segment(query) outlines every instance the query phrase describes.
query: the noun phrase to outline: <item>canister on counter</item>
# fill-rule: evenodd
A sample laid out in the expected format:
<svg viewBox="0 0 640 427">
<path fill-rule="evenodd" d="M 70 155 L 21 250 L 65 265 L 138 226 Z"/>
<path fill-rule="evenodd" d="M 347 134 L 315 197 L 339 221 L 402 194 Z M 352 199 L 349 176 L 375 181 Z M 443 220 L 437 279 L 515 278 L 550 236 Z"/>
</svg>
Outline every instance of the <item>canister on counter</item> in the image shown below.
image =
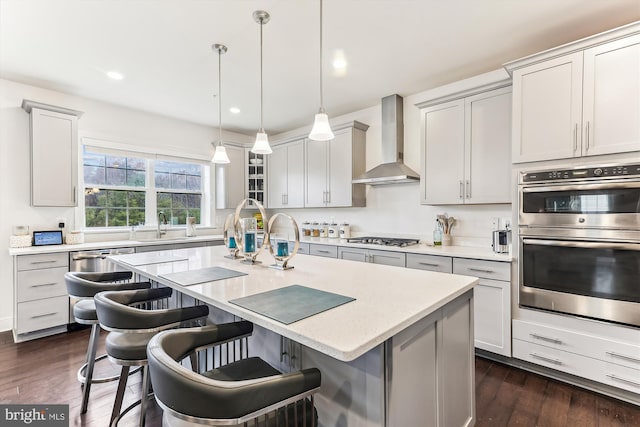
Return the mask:
<svg viewBox="0 0 640 427">
<path fill-rule="evenodd" d="M 351 237 L 350 229 L 350 225 L 347 223 L 341 223 L 339 227 L 339 237 L 342 239 L 347 239 Z"/>
<path fill-rule="evenodd" d="M 338 238 L 339 236 L 339 225 L 333 222 L 329 224 L 328 229 L 328 237 L 331 238 Z"/>
<path fill-rule="evenodd" d="M 328 223 L 324 222 L 321 225 L 320 223 L 319 237 L 324 238 L 328 237 Z"/>
<path fill-rule="evenodd" d="M 310 237 L 311 235 L 312 229 L 311 224 L 309 221 L 305 221 L 302 225 L 302 235 L 306 237 Z"/>
<path fill-rule="evenodd" d="M 320 237 L 320 224 L 317 222 L 313 222 L 312 225 L 311 231 L 312 237 Z"/>
</svg>

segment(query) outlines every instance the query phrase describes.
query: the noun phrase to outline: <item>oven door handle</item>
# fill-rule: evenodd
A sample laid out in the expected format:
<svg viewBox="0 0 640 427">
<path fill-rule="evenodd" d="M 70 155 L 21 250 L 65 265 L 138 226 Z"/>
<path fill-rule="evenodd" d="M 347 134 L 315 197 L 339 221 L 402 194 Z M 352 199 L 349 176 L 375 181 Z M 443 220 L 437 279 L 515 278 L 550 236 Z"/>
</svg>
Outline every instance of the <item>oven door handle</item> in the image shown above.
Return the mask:
<svg viewBox="0 0 640 427">
<path fill-rule="evenodd" d="M 640 188 L 640 182 L 636 181 L 627 181 L 625 182 L 588 183 L 568 185 L 563 185 L 531 186 L 521 186 L 521 191 L 525 193 L 552 192 L 577 190 L 575 191 L 592 190 L 597 190 L 635 188 Z"/>
<path fill-rule="evenodd" d="M 608 242 L 590 242 L 576 241 L 554 240 L 547 240 L 522 238 L 523 244 L 547 246 L 573 247 L 577 248 L 600 249 L 618 249 L 625 250 L 640 251 L 640 244 Z"/>
</svg>

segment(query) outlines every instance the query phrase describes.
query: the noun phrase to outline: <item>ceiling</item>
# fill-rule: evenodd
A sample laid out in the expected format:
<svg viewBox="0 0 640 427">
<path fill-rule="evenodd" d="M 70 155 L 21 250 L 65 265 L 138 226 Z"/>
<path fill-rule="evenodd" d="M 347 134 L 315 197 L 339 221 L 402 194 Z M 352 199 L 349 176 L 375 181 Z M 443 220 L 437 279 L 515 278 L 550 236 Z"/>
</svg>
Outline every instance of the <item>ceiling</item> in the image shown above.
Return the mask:
<svg viewBox="0 0 640 427">
<path fill-rule="evenodd" d="M 263 28 L 264 60 L 264 126 L 269 135 L 308 125 L 319 108 L 319 1 L 313 0 L 0 0 L 0 77 L 28 84 L 207 125 L 218 125 L 218 58 L 211 48 L 212 43 L 224 43 L 230 51 L 222 57 L 223 128 L 247 134 L 255 133 L 260 123 L 259 26 L 252 18 L 252 11 L 261 9 L 271 13 L 271 20 Z M 381 97 L 395 93 L 405 96 L 498 68 L 502 63 L 640 19 L 640 0 L 324 0 L 324 104 L 330 118 L 378 104 Z M 330 63 L 339 50 L 349 64 L 342 73 L 335 71 Z M 119 81 L 108 79 L 104 72 L 117 69 L 125 78 Z M 240 108 L 240 114 L 229 113 L 231 105 Z"/>
</svg>

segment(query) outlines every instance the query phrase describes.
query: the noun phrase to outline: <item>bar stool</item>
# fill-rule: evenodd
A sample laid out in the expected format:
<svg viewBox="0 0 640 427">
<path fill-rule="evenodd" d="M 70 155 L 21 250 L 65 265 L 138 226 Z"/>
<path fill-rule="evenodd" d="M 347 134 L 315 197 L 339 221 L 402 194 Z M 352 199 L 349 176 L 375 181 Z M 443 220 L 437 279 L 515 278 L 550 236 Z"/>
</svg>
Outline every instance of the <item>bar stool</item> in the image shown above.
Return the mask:
<svg viewBox="0 0 640 427">
<path fill-rule="evenodd" d="M 253 425 L 276 426 L 317 426 L 317 414 L 312 398 L 321 385 L 321 372 L 314 367 L 295 372 L 283 374 L 258 357 L 248 357 L 248 352 L 240 352 L 240 358 L 201 373 L 186 368 L 182 360 L 196 352 L 210 351 L 204 355 L 213 364 L 216 360 L 216 347 L 227 345 L 235 340 L 251 335 L 254 326 L 248 321 L 161 332 L 152 338 L 147 346 L 148 364 L 157 404 L 163 409 L 163 427 L 182 427 L 196 425 L 236 425 L 253 421 Z M 219 350 L 218 362 L 222 361 L 224 352 Z"/>
<path fill-rule="evenodd" d="M 153 308 L 161 305 L 165 305 L 172 293 L 172 289 L 164 287 L 138 290 L 99 293 L 94 297 L 99 321 L 102 328 L 110 332 L 106 340 L 106 349 L 109 360 L 122 367 L 110 422 L 110 426 L 115 426 L 123 416 L 136 406 L 140 404 L 140 426 L 144 426 L 148 393 L 150 384 L 148 369 L 144 369 L 147 363 L 146 347 L 149 341 L 154 335 L 163 330 L 182 326 L 186 324 L 205 320 L 209 313 L 209 306 L 203 305 L 180 308 Z M 122 403 L 129 373 L 130 366 L 143 366 L 143 377 L 141 398 L 121 412 Z"/>
<path fill-rule="evenodd" d="M 74 319 L 78 324 L 91 325 L 91 330 L 85 362 L 77 372 L 77 377 L 83 388 L 83 395 L 81 407 L 81 414 L 86 413 L 92 384 L 118 380 L 119 376 L 93 378 L 95 362 L 106 358 L 106 354 L 96 357 L 99 334 L 100 330 L 93 297 L 100 292 L 150 288 L 151 284 L 147 282 L 130 282 L 133 276 L 131 272 L 119 271 L 117 272 L 71 272 L 65 273 L 65 281 L 69 296 L 80 299 L 73 305 L 73 313 Z"/>
</svg>

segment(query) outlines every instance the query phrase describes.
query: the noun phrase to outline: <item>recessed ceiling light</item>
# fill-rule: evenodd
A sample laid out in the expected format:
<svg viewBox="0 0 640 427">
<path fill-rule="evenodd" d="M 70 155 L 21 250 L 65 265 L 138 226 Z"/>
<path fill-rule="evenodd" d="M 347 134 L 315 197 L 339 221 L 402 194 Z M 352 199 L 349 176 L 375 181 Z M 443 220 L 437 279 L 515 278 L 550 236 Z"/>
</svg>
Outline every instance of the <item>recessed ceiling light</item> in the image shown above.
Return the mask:
<svg viewBox="0 0 640 427">
<path fill-rule="evenodd" d="M 343 50 L 340 49 L 335 51 L 332 63 L 334 69 L 338 70 L 345 69 L 347 66 L 347 62 Z"/>
<path fill-rule="evenodd" d="M 121 80 L 125 77 L 122 74 L 116 71 L 110 71 L 106 73 L 109 78 L 116 80 Z"/>
<path fill-rule="evenodd" d="M 236 107 L 231 107 L 229 110 L 230 112 L 234 114 L 238 114 L 240 113 L 240 109 Z"/>
</svg>

